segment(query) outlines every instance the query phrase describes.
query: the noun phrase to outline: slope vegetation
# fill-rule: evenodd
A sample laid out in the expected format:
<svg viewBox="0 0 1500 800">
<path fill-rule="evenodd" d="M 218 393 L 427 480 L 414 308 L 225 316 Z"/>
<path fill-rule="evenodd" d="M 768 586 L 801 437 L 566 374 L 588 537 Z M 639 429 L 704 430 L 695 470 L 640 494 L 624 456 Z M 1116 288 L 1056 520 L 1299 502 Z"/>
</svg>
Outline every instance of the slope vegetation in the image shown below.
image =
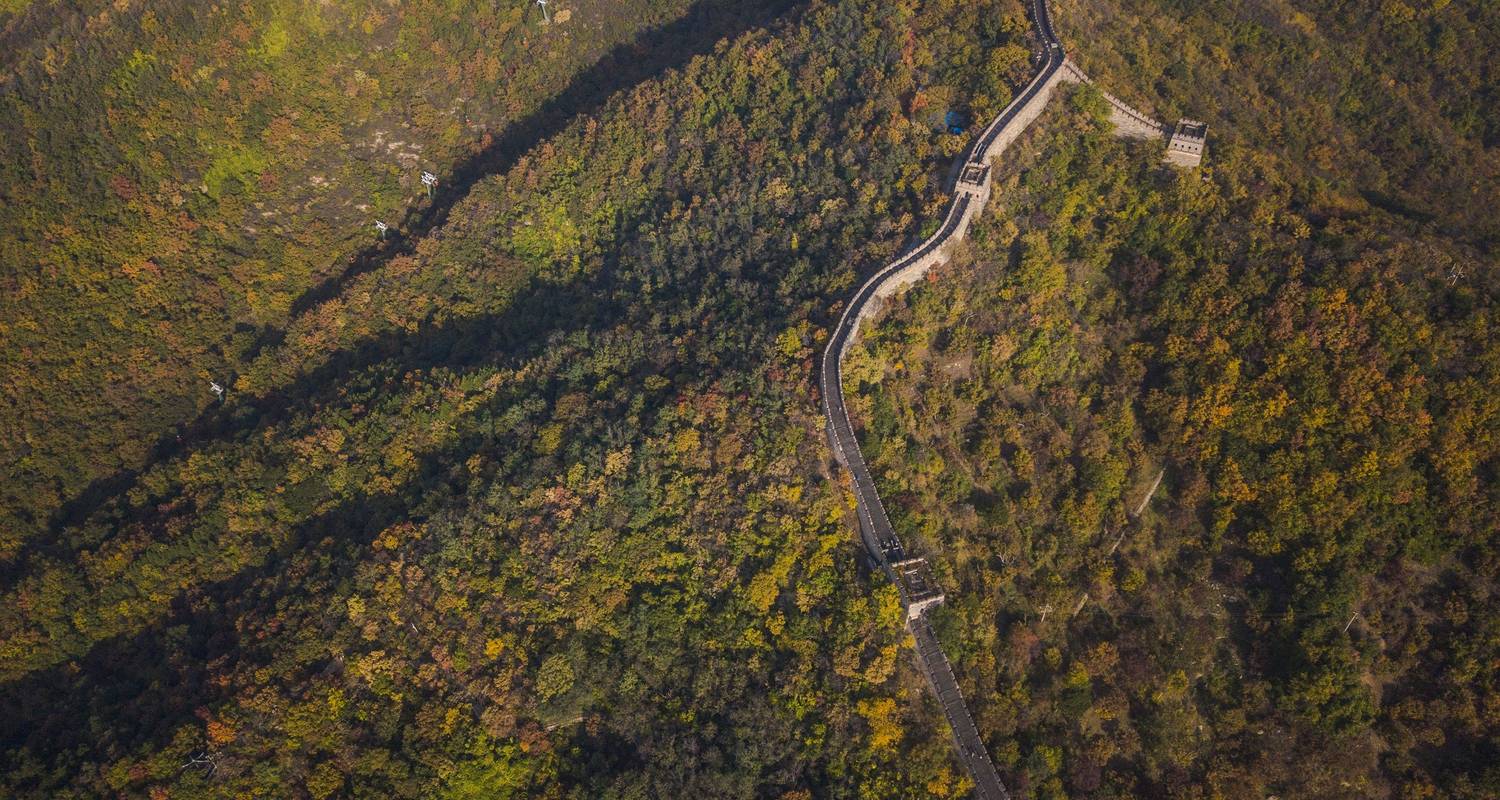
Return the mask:
<svg viewBox="0 0 1500 800">
<path fill-rule="evenodd" d="M 843 0 L 818 4 L 621 93 L 470 189 L 428 236 L 369 269 L 356 270 L 244 364 L 225 403 L 184 432 L 183 441 L 63 521 L 54 537 L 20 552 L 0 610 L 5 789 L 15 796 L 237 796 L 257 792 L 314 796 L 863 797 L 962 796 L 968 787 L 915 675 L 902 666 L 899 604 L 893 590 L 869 591 L 845 523 L 847 495 L 828 479 L 812 373 L 820 329 L 859 275 L 918 234 L 913 221 L 942 206 L 942 170 L 965 141 L 934 129 L 944 110 L 997 108 L 1026 69 L 1025 16 L 1009 3 L 899 5 Z"/>
<path fill-rule="evenodd" d="M 1463 201 L 1429 192 L 1413 171 L 1404 191 L 1432 202 L 1432 219 L 1360 200 L 1357 177 L 1334 185 L 1298 163 L 1281 138 L 1247 130 L 1210 140 L 1209 167 L 1181 174 L 1159 166 L 1160 149 L 1111 137 L 1099 98 L 1084 89 L 1039 122 L 997 179 L 997 211 L 971 234 L 972 249 L 875 326 L 846 372 L 866 390 L 849 404 L 865 420 L 864 447 L 899 530 L 941 555 L 950 598 L 935 620 L 996 758 L 1018 790 L 1039 797 L 1493 797 L 1499 789 L 1500 702 L 1496 474 L 1500 459 L 1500 379 L 1494 255 L 1473 244 L 1489 234 Z M 1406 122 L 1371 130 L 1333 117 L 1325 138 L 1360 142 Z M 1131 517 L 1161 469 L 1167 478 L 1141 518 Z M 1450 154 L 1434 154 L 1436 180 Z M 1226 94 L 1226 118 L 1241 108 Z"/>
<path fill-rule="evenodd" d="M 6 64 L 0 84 L 0 447 L 0 560 L 12 560 L 32 538 L 45 538 L 127 482 L 147 461 L 173 451 L 215 400 L 209 381 L 229 386 L 246 361 L 278 339 L 293 317 L 338 292 L 350 276 L 410 249 L 479 178 L 504 170 L 576 115 L 594 112 L 613 93 L 711 48 L 720 38 L 757 26 L 791 5 L 787 0 L 742 3 L 678 0 L 580 1 L 558 6 L 558 21 L 547 27 L 534 3 L 255 0 L 247 3 L 145 2 L 36 3 L 1 23 L 0 48 Z M 443 183 L 430 201 L 419 180 L 422 171 L 436 172 Z M 376 237 L 375 219 L 392 226 L 384 242 Z"/>
</svg>

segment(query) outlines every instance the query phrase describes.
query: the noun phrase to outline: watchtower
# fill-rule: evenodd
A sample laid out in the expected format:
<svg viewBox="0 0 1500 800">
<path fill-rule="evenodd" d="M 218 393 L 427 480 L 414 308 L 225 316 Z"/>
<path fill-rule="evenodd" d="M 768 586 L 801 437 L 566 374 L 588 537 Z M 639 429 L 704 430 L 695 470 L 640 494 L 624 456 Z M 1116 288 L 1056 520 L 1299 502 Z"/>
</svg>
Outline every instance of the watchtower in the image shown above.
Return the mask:
<svg viewBox="0 0 1500 800">
<path fill-rule="evenodd" d="M 964 164 L 957 181 L 957 189 L 961 192 L 966 192 L 973 196 L 971 203 L 982 207 L 990 196 L 990 165 L 974 161 L 970 161 Z"/>
<path fill-rule="evenodd" d="M 1206 123 L 1183 118 L 1178 121 L 1168 143 L 1165 159 L 1170 164 L 1183 167 L 1196 167 L 1200 165 L 1203 157 L 1207 128 Z"/>
<path fill-rule="evenodd" d="M 890 566 L 906 609 L 908 622 L 917 619 L 928 608 L 942 603 L 946 597 L 938 586 L 929 563 L 923 558 L 913 558 L 893 563 Z"/>
</svg>

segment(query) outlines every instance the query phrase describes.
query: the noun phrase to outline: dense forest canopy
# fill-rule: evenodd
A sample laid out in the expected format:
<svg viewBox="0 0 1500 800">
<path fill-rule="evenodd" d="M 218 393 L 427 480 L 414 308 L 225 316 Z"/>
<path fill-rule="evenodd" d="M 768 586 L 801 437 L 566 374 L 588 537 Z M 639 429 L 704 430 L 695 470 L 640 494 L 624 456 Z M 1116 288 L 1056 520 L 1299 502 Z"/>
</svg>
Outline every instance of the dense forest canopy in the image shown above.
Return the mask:
<svg viewBox="0 0 1500 800">
<path fill-rule="evenodd" d="M 1375 4 L 1353 0 L 1057 0 L 1054 7 L 1062 37 L 1076 43 L 1071 56 L 1119 97 L 1165 119 L 1212 117 L 1214 141 L 1253 146 L 1298 180 L 1299 201 L 1318 217 L 1359 212 L 1373 205 L 1415 222 L 1434 225 L 1441 235 L 1492 250 L 1500 240 L 1500 140 L 1500 67 L 1491 55 L 1500 47 L 1500 15 L 1487 0 L 1388 0 Z"/>
<path fill-rule="evenodd" d="M 839 2 L 794 11 L 616 94 L 471 187 L 426 237 L 342 279 L 337 291 L 289 314 L 283 331 L 246 354 L 224 401 L 181 429 L 181 437 L 16 548 L 0 613 L 6 789 L 21 796 L 302 794 L 588 796 L 962 796 L 967 787 L 915 675 L 902 666 L 898 598 L 861 574 L 842 488 L 829 480 L 810 374 L 820 328 L 858 273 L 894 253 L 939 206 L 946 162 L 964 143 L 932 124 L 947 107 L 997 109 L 1026 75 L 1025 15 L 1011 4 Z"/>
<path fill-rule="evenodd" d="M 0 22 L 0 283 L 6 298 L 0 309 L 0 559 L 11 560 L 26 541 L 121 486 L 120 477 L 176 444 L 176 435 L 216 400 L 209 381 L 227 384 L 248 358 L 276 340 L 297 313 L 343 286 L 342 277 L 403 251 L 442 219 L 477 177 L 502 169 L 579 114 L 595 111 L 612 92 L 712 47 L 719 38 L 765 22 L 790 1 L 582 0 L 562 8 L 550 27 L 531 2 L 403 2 L 284 0 L 220 3 L 179 0 L 68 3 L 41 0 Z M 432 201 L 419 180 L 429 170 L 442 180 Z M 383 242 L 372 225 L 379 219 L 392 227 Z"/>
<path fill-rule="evenodd" d="M 1290 91 L 1312 22 L 1335 10 L 1308 8 L 1288 42 L 1267 29 L 1266 7 L 1122 10 L 1124 35 L 1079 51 L 1096 76 L 1149 109 L 1207 117 L 1214 131 L 1206 168 L 1184 174 L 1160 167 L 1160 146 L 1109 137 L 1101 98 L 1083 90 L 1051 109 L 1001 167 L 997 209 L 947 268 L 874 325 L 848 371 L 866 427 L 864 447 L 901 528 L 936 556 L 951 594 L 938 618 L 983 728 L 1021 790 L 1038 797 L 1493 797 L 1500 793 L 1500 508 L 1500 376 L 1492 215 L 1466 197 L 1495 191 L 1480 175 L 1495 161 L 1488 120 L 1462 110 L 1493 88 L 1471 62 L 1448 73 L 1400 68 L 1391 51 L 1446 64 L 1443 42 L 1492 40 L 1495 22 L 1458 3 L 1370 31 L 1371 59 L 1325 78 L 1373 106 L 1389 100 L 1362 80 L 1408 74 L 1397 93 L 1410 113 L 1370 124 Z M 1157 82 L 1140 82 L 1148 39 L 1190 54 Z M 1241 48 L 1247 59 L 1205 67 L 1193 57 L 1243 40 L 1267 45 Z M 1318 50 L 1356 64 L 1365 55 L 1342 37 Z M 1062 5 L 1060 29 L 1110 7 Z M 1140 518 L 1132 516 L 1161 473 L 1164 482 Z M 1287 128 L 1244 123 L 1287 118 Z M 1324 155 L 1304 160 L 1313 139 Z"/>
<path fill-rule="evenodd" d="M 532 2 L 0 0 L 0 794 L 19 797 L 966 797 L 944 719 L 910 660 L 898 596 L 859 552 L 849 489 L 831 462 L 814 380 L 817 356 L 852 287 L 940 219 L 950 165 L 969 140 L 944 129 L 945 112 L 985 121 L 1031 76 L 1034 41 L 1016 0 L 553 0 L 548 17 Z M 1500 796 L 1500 497 L 1500 348 L 1496 340 L 1497 65 L 1500 18 L 1492 2 L 1314 1 L 1059 0 L 1055 14 L 1070 53 L 1104 87 L 1160 117 L 1209 121 L 1209 160 L 1198 171 L 1163 168 L 1160 144 L 1114 139 L 1092 89 L 1065 90 L 996 166 L 995 198 L 952 262 L 866 327 L 846 366 L 848 402 L 895 524 L 936 567 L 949 600 L 935 619 L 993 759 L 1018 797 L 1455 797 Z"/>
</svg>

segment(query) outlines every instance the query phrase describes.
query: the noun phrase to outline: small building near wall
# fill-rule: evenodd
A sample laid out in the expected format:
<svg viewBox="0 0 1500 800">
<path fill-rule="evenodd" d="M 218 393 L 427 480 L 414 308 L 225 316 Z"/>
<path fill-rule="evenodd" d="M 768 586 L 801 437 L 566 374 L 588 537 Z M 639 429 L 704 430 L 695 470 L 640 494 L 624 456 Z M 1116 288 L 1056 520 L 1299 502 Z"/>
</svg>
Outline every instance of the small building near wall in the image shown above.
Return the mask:
<svg viewBox="0 0 1500 800">
<path fill-rule="evenodd" d="M 988 197 L 990 169 L 989 165 L 973 161 L 965 163 L 959 175 L 958 184 L 960 188 L 977 196 Z"/>
<path fill-rule="evenodd" d="M 890 564 L 891 568 L 907 611 L 907 622 L 917 619 L 927 608 L 941 604 L 945 598 L 935 579 L 930 566 L 924 558 L 914 558 Z"/>
<path fill-rule="evenodd" d="M 1168 142 L 1165 160 L 1172 165 L 1183 167 L 1196 167 L 1201 164 L 1204 153 L 1204 147 L 1206 139 L 1207 125 L 1199 121 L 1180 118 Z"/>
<path fill-rule="evenodd" d="M 1207 126 L 1204 122 L 1181 118 L 1174 127 L 1167 126 L 1128 105 L 1122 100 L 1101 88 L 1100 93 L 1110 107 L 1110 122 L 1114 125 L 1116 135 L 1131 138 L 1155 139 L 1166 138 L 1168 145 L 1163 159 L 1165 163 L 1179 167 L 1199 167 L 1204 156 Z M 1094 85 L 1094 81 L 1086 75 L 1078 65 L 1070 59 L 1064 62 L 1063 69 L 1058 73 L 1062 80 Z"/>
</svg>

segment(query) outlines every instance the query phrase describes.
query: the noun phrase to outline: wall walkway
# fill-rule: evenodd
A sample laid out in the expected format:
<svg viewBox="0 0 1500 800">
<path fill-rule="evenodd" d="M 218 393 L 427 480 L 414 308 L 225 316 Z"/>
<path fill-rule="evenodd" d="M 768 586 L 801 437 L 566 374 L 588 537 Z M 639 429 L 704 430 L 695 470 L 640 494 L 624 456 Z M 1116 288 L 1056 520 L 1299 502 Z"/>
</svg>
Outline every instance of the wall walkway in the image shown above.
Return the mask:
<svg viewBox="0 0 1500 800">
<path fill-rule="evenodd" d="M 960 761 L 973 779 L 978 800 L 1010 800 L 989 756 L 948 663 L 924 613 L 944 598 L 925 559 L 910 555 L 894 530 L 862 454 L 846 407 L 842 384 L 842 363 L 863 322 L 877 314 L 884 301 L 922 278 L 933 266 L 947 261 L 951 247 L 965 236 L 975 216 L 981 212 L 991 195 L 991 163 L 1041 114 L 1059 82 L 1093 82 L 1067 58 L 1053 29 L 1045 0 L 1030 0 L 1033 26 L 1044 47 L 1039 72 L 1021 93 L 975 138 L 952 181 L 952 200 L 936 232 L 867 279 L 850 299 L 825 348 L 819 378 L 829 440 L 838 462 L 850 473 L 860 536 L 872 558 L 899 589 L 919 663 L 948 720 Z M 1122 136 L 1171 137 L 1168 158 L 1201 157 L 1202 136 L 1178 149 L 1179 137 L 1201 134 L 1207 128 L 1177 126 L 1176 133 L 1105 92 L 1113 119 Z"/>
</svg>

